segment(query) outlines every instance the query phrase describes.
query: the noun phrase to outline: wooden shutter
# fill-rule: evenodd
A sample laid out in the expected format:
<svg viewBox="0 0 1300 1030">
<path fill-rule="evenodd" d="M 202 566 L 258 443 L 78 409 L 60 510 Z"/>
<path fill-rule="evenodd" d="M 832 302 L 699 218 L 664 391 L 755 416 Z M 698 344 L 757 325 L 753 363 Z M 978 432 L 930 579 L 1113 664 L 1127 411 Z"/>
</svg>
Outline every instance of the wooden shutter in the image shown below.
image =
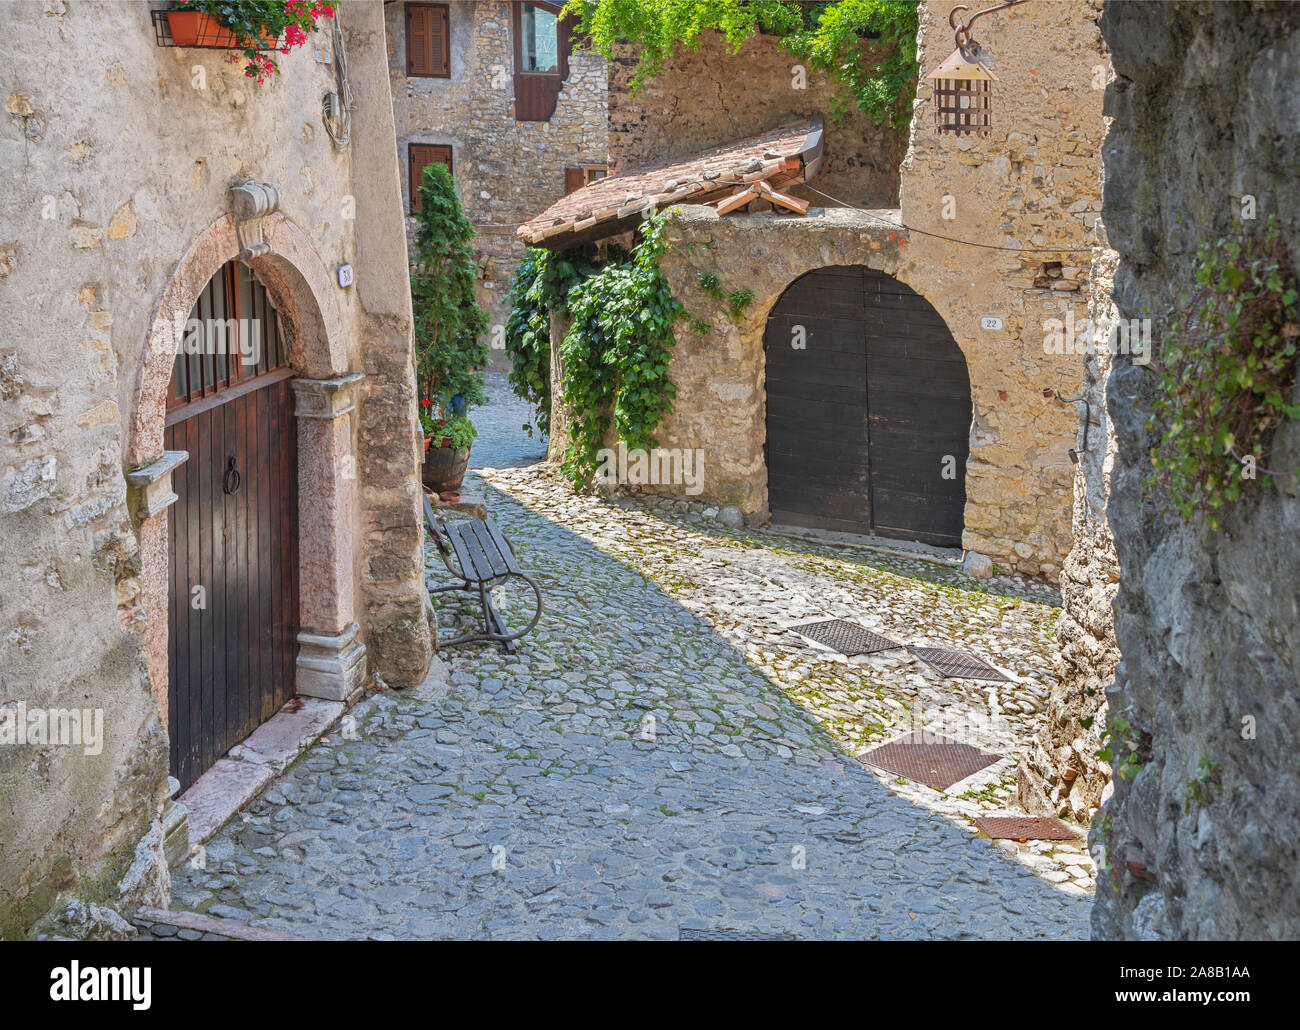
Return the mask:
<svg viewBox="0 0 1300 1030">
<path fill-rule="evenodd" d="M 565 195 L 571 194 L 585 185 L 585 177 L 583 168 L 565 168 Z"/>
<path fill-rule="evenodd" d="M 449 9 L 447 4 L 408 4 L 406 8 L 407 20 L 406 46 L 408 75 L 434 77 L 449 77 Z"/>
<path fill-rule="evenodd" d="M 410 144 L 408 157 L 409 169 L 410 209 L 412 214 L 419 213 L 420 205 L 418 189 L 423 180 L 423 173 L 426 166 L 432 163 L 441 163 L 446 165 L 449 171 L 452 171 L 452 147 L 445 145 Z"/>
</svg>

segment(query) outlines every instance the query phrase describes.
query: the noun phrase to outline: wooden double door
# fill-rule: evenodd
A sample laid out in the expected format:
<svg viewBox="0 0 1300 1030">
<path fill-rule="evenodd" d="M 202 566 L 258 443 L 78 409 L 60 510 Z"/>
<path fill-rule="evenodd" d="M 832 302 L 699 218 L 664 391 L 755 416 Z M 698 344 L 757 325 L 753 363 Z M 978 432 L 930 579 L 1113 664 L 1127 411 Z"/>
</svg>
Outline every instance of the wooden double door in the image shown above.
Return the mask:
<svg viewBox="0 0 1300 1030">
<path fill-rule="evenodd" d="M 240 345 L 256 359 L 249 362 L 227 341 L 226 353 L 181 354 L 177 359 L 165 432 L 166 449 L 187 451 L 190 458 L 173 473 L 177 503 L 169 511 L 169 724 L 172 772 L 184 789 L 293 696 L 298 626 L 298 472 L 296 423 L 291 379 L 274 310 L 260 284 L 245 267 L 234 262 L 215 277 L 196 306 L 191 323 L 237 320 Z M 257 334 L 256 347 L 248 347 L 244 333 Z"/>
<path fill-rule="evenodd" d="M 966 361 L 943 320 L 925 298 L 894 278 L 863 266 L 835 266 L 814 270 L 792 283 L 771 310 L 766 329 L 766 451 L 770 511 L 778 523 L 915 540 L 941 546 L 960 546 L 965 502 L 965 477 L 972 409 Z"/>
</svg>

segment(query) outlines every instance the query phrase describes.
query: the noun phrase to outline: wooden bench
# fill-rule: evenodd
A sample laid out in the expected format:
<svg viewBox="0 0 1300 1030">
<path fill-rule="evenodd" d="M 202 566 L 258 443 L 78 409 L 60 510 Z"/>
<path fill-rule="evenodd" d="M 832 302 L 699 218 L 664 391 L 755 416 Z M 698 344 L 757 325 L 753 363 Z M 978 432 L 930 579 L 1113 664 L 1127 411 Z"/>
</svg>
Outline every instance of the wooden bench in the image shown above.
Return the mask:
<svg viewBox="0 0 1300 1030">
<path fill-rule="evenodd" d="M 484 625 L 482 630 L 466 633 L 449 640 L 439 640 L 439 646 L 449 646 L 479 640 L 501 642 L 511 654 L 517 650 L 517 640 L 532 630 L 540 619 L 543 608 L 541 592 L 535 581 L 519 568 L 512 546 L 491 517 L 450 525 L 436 515 L 426 494 L 423 499 L 425 528 L 434 542 L 445 567 L 461 582 L 430 588 L 430 595 L 452 590 L 478 591 Z M 519 579 L 530 588 L 535 599 L 535 610 L 527 627 L 512 631 L 492 600 L 491 591 L 512 579 Z"/>
</svg>

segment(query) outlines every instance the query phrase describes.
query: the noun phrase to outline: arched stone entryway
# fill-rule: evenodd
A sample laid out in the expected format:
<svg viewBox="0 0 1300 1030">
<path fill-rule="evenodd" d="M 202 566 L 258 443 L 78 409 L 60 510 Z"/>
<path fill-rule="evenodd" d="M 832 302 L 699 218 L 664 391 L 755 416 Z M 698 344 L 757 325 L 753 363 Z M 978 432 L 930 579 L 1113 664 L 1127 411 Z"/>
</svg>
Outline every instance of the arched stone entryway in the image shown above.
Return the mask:
<svg viewBox="0 0 1300 1030">
<path fill-rule="evenodd" d="M 769 312 L 764 335 L 765 377 L 765 449 L 769 506 L 774 522 L 914 540 L 939 546 L 960 547 L 966 498 L 965 476 L 972 411 L 969 376 L 964 356 L 944 321 L 926 299 L 897 278 L 863 265 L 832 265 L 809 271 L 787 286 Z"/>
<path fill-rule="evenodd" d="M 248 262 L 278 310 L 291 369 L 297 436 L 299 623 L 296 691 L 337 700 L 349 695 L 364 678 L 365 656 L 355 619 L 352 536 L 355 519 L 356 468 L 351 421 L 354 387 L 363 376 L 348 371 L 344 335 L 329 276 L 306 235 L 284 216 L 277 214 L 262 219 L 262 232 L 271 252 Z M 165 412 L 178 339 L 200 293 L 222 266 L 238 258 L 242 249 L 232 215 L 219 218 L 198 236 L 172 273 L 150 323 L 136 385 L 127 438 L 128 480 L 136 490 L 135 510 L 141 547 L 141 596 L 146 618 L 146 660 L 161 715 L 167 719 L 168 655 L 168 508 L 177 498 L 171 487 L 172 473 L 188 456 L 164 448 Z"/>
</svg>

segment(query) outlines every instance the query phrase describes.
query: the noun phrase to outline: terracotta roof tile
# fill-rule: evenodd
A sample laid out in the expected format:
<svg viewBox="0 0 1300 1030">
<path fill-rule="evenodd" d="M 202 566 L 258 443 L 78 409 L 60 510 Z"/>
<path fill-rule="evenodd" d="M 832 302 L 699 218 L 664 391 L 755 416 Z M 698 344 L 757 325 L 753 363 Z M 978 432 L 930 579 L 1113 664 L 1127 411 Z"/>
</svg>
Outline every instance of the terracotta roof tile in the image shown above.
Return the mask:
<svg viewBox="0 0 1300 1030">
<path fill-rule="evenodd" d="M 517 235 L 529 245 L 558 249 L 620 233 L 641 220 L 642 214 L 652 204 L 656 210 L 675 203 L 701 203 L 733 191 L 736 183 L 775 179 L 781 184 L 811 178 L 819 166 L 822 149 L 822 124 L 819 117 L 786 124 L 761 134 L 727 143 L 707 150 L 604 177 L 560 199 L 543 212 L 518 227 Z"/>
</svg>

